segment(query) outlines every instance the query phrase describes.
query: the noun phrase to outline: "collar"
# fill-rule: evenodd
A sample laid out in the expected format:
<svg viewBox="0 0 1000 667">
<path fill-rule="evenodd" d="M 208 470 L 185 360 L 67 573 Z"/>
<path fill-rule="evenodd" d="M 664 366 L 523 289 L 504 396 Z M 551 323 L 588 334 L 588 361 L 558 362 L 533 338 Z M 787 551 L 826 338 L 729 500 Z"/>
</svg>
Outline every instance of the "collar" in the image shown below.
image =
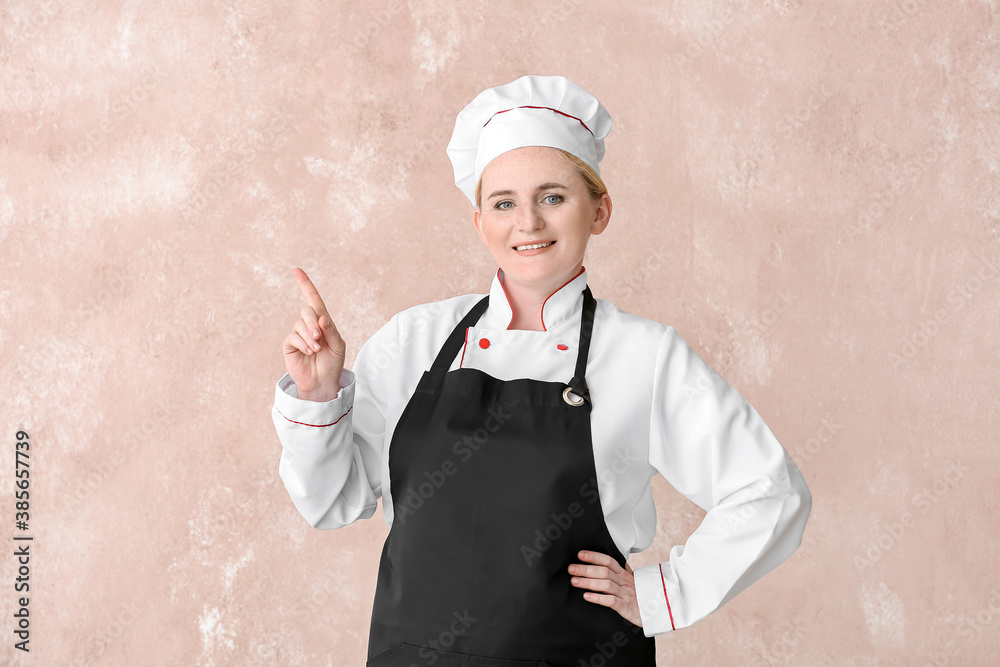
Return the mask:
<svg viewBox="0 0 1000 667">
<path fill-rule="evenodd" d="M 583 299 L 582 294 L 587 285 L 587 273 L 584 265 L 578 274 L 546 297 L 543 303 L 541 316 L 543 329 L 548 330 L 578 313 L 582 308 Z M 513 311 L 503 283 L 504 274 L 502 269 L 498 268 L 491 285 L 487 310 L 483 318 L 491 329 L 508 329 L 512 323 Z"/>
</svg>

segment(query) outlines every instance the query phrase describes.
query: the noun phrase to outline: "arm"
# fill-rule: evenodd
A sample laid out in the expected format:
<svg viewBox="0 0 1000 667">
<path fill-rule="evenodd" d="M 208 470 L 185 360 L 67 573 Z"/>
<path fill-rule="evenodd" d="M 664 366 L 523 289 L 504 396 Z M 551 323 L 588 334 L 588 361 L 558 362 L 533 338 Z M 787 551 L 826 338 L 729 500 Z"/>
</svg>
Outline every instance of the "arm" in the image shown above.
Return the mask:
<svg viewBox="0 0 1000 667">
<path fill-rule="evenodd" d="M 645 636 L 687 627 L 709 615 L 776 566 L 798 548 L 811 507 L 812 497 L 797 466 L 750 404 L 693 351 L 672 327 L 667 328 L 659 346 L 654 377 L 649 462 L 681 493 L 708 513 L 683 546 L 673 546 L 668 561 L 635 570 L 635 586 Z"/>
<path fill-rule="evenodd" d="M 373 515 L 381 492 L 381 474 L 386 421 L 386 405 L 378 380 L 390 374 L 384 373 L 366 375 L 370 356 L 397 342 L 397 318 L 395 315 L 360 348 L 354 367 L 359 373 L 344 368 L 339 379 L 341 388 L 334 399 L 324 403 L 298 399 L 295 384 L 287 373 L 278 381 L 271 414 L 282 448 L 279 464 L 279 475 L 296 508 L 310 525 L 318 529 L 336 529 Z"/>
</svg>

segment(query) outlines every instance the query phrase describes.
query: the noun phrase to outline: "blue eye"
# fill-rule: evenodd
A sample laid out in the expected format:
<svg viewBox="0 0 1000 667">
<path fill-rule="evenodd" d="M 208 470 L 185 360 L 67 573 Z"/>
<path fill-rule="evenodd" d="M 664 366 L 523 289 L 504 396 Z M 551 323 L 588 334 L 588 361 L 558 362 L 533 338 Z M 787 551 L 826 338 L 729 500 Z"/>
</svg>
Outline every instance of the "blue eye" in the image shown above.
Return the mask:
<svg viewBox="0 0 1000 667">
<path fill-rule="evenodd" d="M 512 202 L 508 200 L 502 200 L 496 204 L 495 204 L 494 208 L 502 210 L 509 210 L 509 207 L 504 207 L 501 205 L 506 204 L 511 204 L 512 206 Z"/>
<path fill-rule="evenodd" d="M 557 203 L 563 199 L 561 195 L 554 194 L 550 194 L 545 197 L 544 200 L 548 200 L 551 198 L 556 198 L 556 201 L 547 202 L 553 204 Z"/>
</svg>

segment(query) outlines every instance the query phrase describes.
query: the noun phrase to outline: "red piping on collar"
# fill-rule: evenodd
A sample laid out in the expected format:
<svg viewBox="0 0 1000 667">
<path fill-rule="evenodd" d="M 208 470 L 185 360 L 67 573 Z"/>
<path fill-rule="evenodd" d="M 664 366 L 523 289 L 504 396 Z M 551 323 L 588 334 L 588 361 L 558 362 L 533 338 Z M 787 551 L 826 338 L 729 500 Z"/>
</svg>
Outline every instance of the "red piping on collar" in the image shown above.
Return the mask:
<svg viewBox="0 0 1000 667">
<path fill-rule="evenodd" d="M 540 106 L 523 105 L 523 106 L 516 107 L 495 112 L 494 116 L 501 113 L 505 113 L 514 109 L 526 108 L 535 109 L 547 109 L 572 119 L 577 120 L 593 137 L 593 133 L 590 129 L 581 119 L 566 113 L 550 107 Z M 483 128 L 489 123 L 493 116 L 485 122 Z"/>
<path fill-rule="evenodd" d="M 468 341 L 468 335 L 469 327 L 466 327 L 465 334 L 465 341 L 463 345 L 462 352 L 462 356 L 460 360 L 459 368 L 462 368 L 462 364 L 464 363 L 464 356 L 466 349 Z"/>
<path fill-rule="evenodd" d="M 584 270 L 584 266 L 581 266 L 581 270 L 574 276 L 569 280 L 561 286 L 546 298 L 541 307 L 541 311 L 540 315 L 542 320 L 543 330 L 547 331 L 544 322 L 544 310 L 545 304 L 549 298 L 568 284 L 574 280 L 582 274 Z"/>
<path fill-rule="evenodd" d="M 585 266 L 581 265 L 581 268 L 579 272 L 561 286 L 547 296 L 541 307 L 540 317 L 543 327 L 543 331 L 548 331 L 544 323 L 544 306 L 548 299 L 582 274 L 585 270 Z M 510 303 L 510 300 L 505 288 L 503 281 L 499 277 L 500 268 L 498 268 L 497 274 L 497 279 L 500 284 L 509 308 L 512 314 L 510 323 L 508 324 L 507 329 L 509 330 L 512 323 L 513 315 L 513 309 Z"/>
<path fill-rule="evenodd" d="M 513 309 L 510 303 L 509 296 L 507 295 L 505 287 L 503 281 L 499 277 L 500 272 L 501 268 L 498 268 L 496 276 L 499 283 L 500 283 L 501 287 L 509 308 L 511 312 L 511 318 L 506 329 L 509 330 L 512 323 L 513 317 Z"/>
</svg>

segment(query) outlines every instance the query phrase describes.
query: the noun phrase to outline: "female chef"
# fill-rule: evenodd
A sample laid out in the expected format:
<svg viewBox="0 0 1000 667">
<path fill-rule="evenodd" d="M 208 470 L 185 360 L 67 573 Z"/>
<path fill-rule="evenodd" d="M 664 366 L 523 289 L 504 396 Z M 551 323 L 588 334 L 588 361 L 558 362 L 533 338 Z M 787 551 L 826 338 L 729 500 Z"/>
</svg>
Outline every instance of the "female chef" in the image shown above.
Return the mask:
<svg viewBox="0 0 1000 667">
<path fill-rule="evenodd" d="M 592 295 L 583 261 L 589 236 L 606 230 L 612 203 L 597 170 L 613 121 L 598 100 L 563 76 L 524 76 L 509 84 L 483 91 L 459 114 L 448 150 L 458 186 L 474 206 L 473 226 L 499 265 L 488 295 L 469 294 L 408 308 L 394 316 L 360 348 L 353 370 L 344 369 L 345 343 L 316 288 L 301 269 L 294 272 L 307 304 L 282 347 L 288 372 L 277 384 L 272 415 L 282 446 L 278 472 L 297 510 L 316 529 L 335 529 L 374 514 L 380 496 L 389 532 L 381 556 L 369 637 L 369 667 L 433 664 L 501 666 L 655 665 L 655 635 L 689 626 L 705 617 L 783 561 L 799 546 L 812 499 L 798 468 L 752 406 L 696 354 L 672 327 L 628 313 Z M 661 563 L 633 570 L 625 559 L 650 545 L 657 525 L 649 480 L 657 472 L 707 513 L 699 527 Z"/>
</svg>

